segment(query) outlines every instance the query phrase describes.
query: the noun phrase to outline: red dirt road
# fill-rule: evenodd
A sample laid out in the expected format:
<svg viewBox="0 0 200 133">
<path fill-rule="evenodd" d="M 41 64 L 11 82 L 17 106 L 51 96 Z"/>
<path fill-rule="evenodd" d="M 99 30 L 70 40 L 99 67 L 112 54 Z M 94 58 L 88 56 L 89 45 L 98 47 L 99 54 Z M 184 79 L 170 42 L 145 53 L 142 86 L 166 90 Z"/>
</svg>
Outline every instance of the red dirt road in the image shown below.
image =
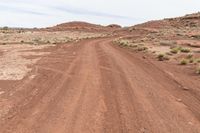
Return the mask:
<svg viewBox="0 0 200 133">
<path fill-rule="evenodd" d="M 199 116 L 200 101 L 197 96 L 189 91 L 182 90 L 182 86 L 164 73 L 160 68 L 153 65 L 151 61 L 147 59 L 143 59 L 140 55 L 118 47 L 111 44 L 112 39 L 101 39 L 87 40 L 70 45 L 56 46 L 51 54 L 41 59 L 34 67 L 32 74 L 36 76 L 31 79 L 27 77 L 15 86 L 15 93 L 11 96 L 6 97 L 12 102 L 9 113 L 4 116 L 0 122 L 0 132 L 3 133 L 200 133 L 200 114 Z"/>
</svg>

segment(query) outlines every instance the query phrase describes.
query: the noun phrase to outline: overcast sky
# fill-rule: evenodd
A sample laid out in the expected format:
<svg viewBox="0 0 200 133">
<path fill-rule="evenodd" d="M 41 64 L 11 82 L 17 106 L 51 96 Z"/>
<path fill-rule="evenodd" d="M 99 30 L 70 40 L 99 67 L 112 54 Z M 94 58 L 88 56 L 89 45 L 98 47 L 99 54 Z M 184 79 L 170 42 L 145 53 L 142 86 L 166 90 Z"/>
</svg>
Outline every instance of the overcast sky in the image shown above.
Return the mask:
<svg viewBox="0 0 200 133">
<path fill-rule="evenodd" d="M 179 16 L 200 11 L 200 0 L 0 0 L 0 26 L 21 27 L 45 27 L 54 25 L 65 22 L 72 21 L 85 21 L 93 23 L 105 25 L 113 23 L 119 24 L 125 26 L 132 25 L 150 20 L 160 19 L 165 18 Z"/>
</svg>

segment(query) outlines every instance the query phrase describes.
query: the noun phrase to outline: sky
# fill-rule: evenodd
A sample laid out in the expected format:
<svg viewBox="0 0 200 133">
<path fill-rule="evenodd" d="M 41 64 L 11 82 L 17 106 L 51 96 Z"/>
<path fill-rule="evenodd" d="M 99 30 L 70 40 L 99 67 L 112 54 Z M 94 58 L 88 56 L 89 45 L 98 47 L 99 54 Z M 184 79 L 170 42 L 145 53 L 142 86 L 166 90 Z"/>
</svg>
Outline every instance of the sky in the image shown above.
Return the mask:
<svg viewBox="0 0 200 133">
<path fill-rule="evenodd" d="M 62 23 L 72 21 L 84 21 L 92 23 L 104 25 L 113 24 L 118 24 L 124 26 L 128 26 L 133 25 L 151 20 L 182 16 L 186 14 L 194 13 L 200 11 L 200 0 L 0 0 L 0 27 L 6 26 L 13 27 L 24 27 L 28 28 L 39 27 L 47 27 L 56 25 Z"/>
</svg>

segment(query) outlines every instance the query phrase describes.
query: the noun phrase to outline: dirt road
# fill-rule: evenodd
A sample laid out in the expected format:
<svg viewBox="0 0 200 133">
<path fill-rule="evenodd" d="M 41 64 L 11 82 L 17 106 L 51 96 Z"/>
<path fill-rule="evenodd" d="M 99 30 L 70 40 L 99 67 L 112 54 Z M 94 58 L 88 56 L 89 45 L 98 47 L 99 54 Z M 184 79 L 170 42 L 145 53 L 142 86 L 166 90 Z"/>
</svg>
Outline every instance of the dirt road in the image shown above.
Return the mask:
<svg viewBox="0 0 200 133">
<path fill-rule="evenodd" d="M 26 78 L 13 86 L 14 91 L 11 96 L 7 96 L 10 102 L 9 112 L 3 116 L 0 122 L 0 132 L 3 133 L 200 133 L 200 119 L 199 114 L 200 100 L 188 92 L 181 90 L 180 84 L 176 82 L 168 76 L 160 69 L 156 67 L 147 59 L 143 58 L 139 55 L 118 47 L 111 44 L 112 39 L 105 39 L 86 40 L 70 45 L 63 45 L 55 47 L 51 54 L 42 58 L 36 65 L 32 66 L 34 69 Z"/>
</svg>

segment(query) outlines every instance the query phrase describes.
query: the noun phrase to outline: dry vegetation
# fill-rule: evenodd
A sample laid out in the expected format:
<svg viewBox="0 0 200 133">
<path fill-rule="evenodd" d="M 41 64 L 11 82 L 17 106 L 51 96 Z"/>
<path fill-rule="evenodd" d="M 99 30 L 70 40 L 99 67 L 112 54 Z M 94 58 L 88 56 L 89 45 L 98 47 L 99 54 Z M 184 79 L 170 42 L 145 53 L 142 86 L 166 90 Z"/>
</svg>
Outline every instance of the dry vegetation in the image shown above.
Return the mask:
<svg viewBox="0 0 200 133">
<path fill-rule="evenodd" d="M 200 133 L 200 58 L 200 14 L 194 14 L 180 18 L 157 21 L 153 21 L 132 27 L 121 28 L 120 26 L 116 25 L 103 26 L 86 23 L 75 22 L 58 25 L 52 28 L 38 29 L 10 29 L 6 26 L 0 30 L 0 133 L 53 133 L 66 132 L 83 133 L 94 132 L 101 133 L 105 132 L 156 133 L 163 133 L 167 132 L 178 133 Z M 117 46 L 110 46 L 112 39 Z"/>
<path fill-rule="evenodd" d="M 73 41 L 78 41 L 82 39 L 94 38 L 99 37 L 103 37 L 107 35 L 100 33 L 83 32 L 79 31 L 58 31 L 54 32 L 42 31 L 38 31 L 22 30 L 24 29 L 18 30 L 6 29 L 5 31 L 4 27 L 1 31 L 0 29 L 0 44 L 4 45 L 7 44 L 32 44 L 36 45 L 47 44 L 62 44 L 67 43 Z"/>
<path fill-rule="evenodd" d="M 115 40 L 115 44 L 119 44 L 120 46 L 127 47 L 138 50 L 139 51 L 144 51 L 149 53 L 153 53 L 158 60 L 160 61 L 169 60 L 176 63 L 177 64 L 187 65 L 188 64 L 193 64 L 197 67 L 199 65 L 200 51 L 200 13 L 196 13 L 198 14 L 187 15 L 183 17 L 172 19 L 168 19 L 157 21 L 152 21 L 129 28 L 130 35 L 128 36 L 121 37 Z M 188 56 L 192 56 L 193 57 L 188 58 Z"/>
<path fill-rule="evenodd" d="M 57 44 L 68 44 L 68 42 L 76 41 L 74 42 L 84 39 L 103 37 L 107 35 L 103 33 L 82 32 L 80 31 L 58 31 L 52 32 L 46 31 L 42 31 L 30 29 L 11 29 L 7 27 L 3 27 L 0 31 L 0 80 L 20 80 L 24 78 L 29 71 L 30 73 L 31 69 L 27 66 L 35 64 L 42 56 L 48 54 L 48 52 L 41 52 L 39 51 L 35 52 L 35 50 L 37 50 L 47 48 L 51 46 L 55 46 Z M 27 57 L 32 56 L 30 59 Z"/>
</svg>

